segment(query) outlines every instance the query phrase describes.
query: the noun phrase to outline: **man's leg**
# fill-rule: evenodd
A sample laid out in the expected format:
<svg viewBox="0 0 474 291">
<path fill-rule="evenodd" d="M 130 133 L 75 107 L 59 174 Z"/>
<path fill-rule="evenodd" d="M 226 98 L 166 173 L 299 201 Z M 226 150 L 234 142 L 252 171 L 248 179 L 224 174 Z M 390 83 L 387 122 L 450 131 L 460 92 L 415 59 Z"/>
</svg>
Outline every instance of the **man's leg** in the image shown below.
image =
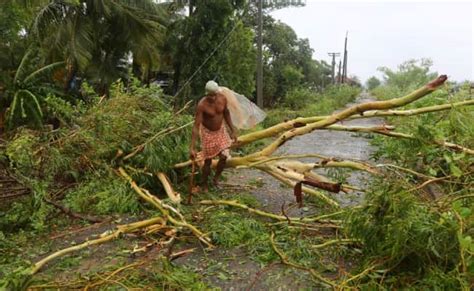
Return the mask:
<svg viewBox="0 0 474 291">
<path fill-rule="evenodd" d="M 208 179 L 211 169 L 211 167 L 212 159 L 206 159 L 204 163 L 202 175 L 202 183 L 203 191 L 206 192 L 208 191 Z"/>
<path fill-rule="evenodd" d="M 218 186 L 218 180 L 226 164 L 226 160 L 227 158 L 224 154 L 220 153 L 219 156 L 219 160 L 217 164 L 215 173 L 213 181 L 214 185 Z"/>
</svg>

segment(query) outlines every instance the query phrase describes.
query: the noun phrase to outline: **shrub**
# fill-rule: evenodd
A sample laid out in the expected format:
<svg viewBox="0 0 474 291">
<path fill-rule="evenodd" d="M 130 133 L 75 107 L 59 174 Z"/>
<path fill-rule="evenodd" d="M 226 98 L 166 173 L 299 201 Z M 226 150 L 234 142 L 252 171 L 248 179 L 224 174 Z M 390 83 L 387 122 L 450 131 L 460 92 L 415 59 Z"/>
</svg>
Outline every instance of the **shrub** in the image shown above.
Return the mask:
<svg viewBox="0 0 474 291">
<path fill-rule="evenodd" d="M 316 101 L 317 95 L 316 93 L 309 89 L 305 88 L 296 88 L 286 93 L 282 105 L 288 108 L 293 109 L 295 110 L 304 108 L 304 107 L 313 102 Z"/>
</svg>

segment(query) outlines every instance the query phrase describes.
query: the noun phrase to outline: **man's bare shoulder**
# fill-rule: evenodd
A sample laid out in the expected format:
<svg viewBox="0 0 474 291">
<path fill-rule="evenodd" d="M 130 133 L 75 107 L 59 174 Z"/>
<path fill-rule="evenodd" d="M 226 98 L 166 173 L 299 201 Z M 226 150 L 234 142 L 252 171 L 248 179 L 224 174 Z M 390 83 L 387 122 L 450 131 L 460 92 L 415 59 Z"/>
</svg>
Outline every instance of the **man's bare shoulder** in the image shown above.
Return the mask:
<svg viewBox="0 0 474 291">
<path fill-rule="evenodd" d="M 220 100 L 225 103 L 227 103 L 227 99 L 224 94 L 220 93 L 217 95 L 219 99 Z"/>
<path fill-rule="evenodd" d="M 206 98 L 205 96 L 201 98 L 198 103 L 196 108 L 199 109 L 201 109 L 206 106 Z"/>
</svg>

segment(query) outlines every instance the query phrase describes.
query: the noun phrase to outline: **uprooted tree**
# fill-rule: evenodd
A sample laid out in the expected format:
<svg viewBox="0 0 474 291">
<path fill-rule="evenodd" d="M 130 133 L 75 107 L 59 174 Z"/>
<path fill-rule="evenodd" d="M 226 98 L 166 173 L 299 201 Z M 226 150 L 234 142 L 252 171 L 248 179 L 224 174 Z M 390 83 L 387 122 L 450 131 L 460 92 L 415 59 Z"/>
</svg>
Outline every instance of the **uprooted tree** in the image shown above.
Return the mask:
<svg viewBox="0 0 474 291">
<path fill-rule="evenodd" d="M 234 157 L 227 161 L 227 167 L 236 169 L 250 167 L 264 172 L 294 188 L 297 201 L 301 202 L 301 192 L 313 195 L 337 211 L 316 217 L 294 218 L 265 212 L 234 201 L 216 200 L 206 200 L 199 203 L 206 205 L 225 205 L 244 209 L 254 214 L 278 221 L 302 225 L 337 229 L 343 227 L 341 220 L 331 219 L 348 210 L 340 210 L 338 202 L 316 188 L 330 192 L 351 191 L 356 187 L 334 182 L 320 174 L 314 173 L 313 169 L 335 167 L 367 172 L 373 175 L 382 177 L 388 174 L 386 169 L 391 167 L 414 175 L 423 186 L 444 179 L 391 165 L 374 165 L 365 161 L 345 160 L 313 154 L 286 156 L 275 155 L 276 150 L 290 139 L 318 130 L 327 130 L 346 131 L 379 134 L 394 138 L 413 139 L 412 135 L 395 131 L 394 126 L 382 125 L 373 127 L 345 126 L 340 123 L 345 120 L 376 117 L 398 116 L 403 117 L 446 110 L 456 107 L 474 105 L 474 100 L 470 100 L 409 110 L 391 110 L 411 103 L 433 92 L 445 82 L 447 77 L 443 75 L 405 96 L 384 101 L 377 101 L 358 104 L 328 116 L 319 116 L 300 118 L 283 122 L 268 128 L 240 136 L 234 147 L 237 148 L 265 138 L 276 137 L 273 141 L 258 151 L 244 156 Z M 163 238 L 160 244 L 166 244 L 173 240 L 180 232 L 188 230 L 208 247 L 213 248 L 211 239 L 197 227 L 187 222 L 177 206 L 181 200 L 180 194 L 176 193 L 165 173 L 173 172 L 172 168 L 153 172 L 146 166 L 138 170 L 129 162 L 147 150 L 147 145 L 191 125 L 187 119 L 184 125 L 170 127 L 151 136 L 144 142 L 129 148 L 129 152 L 119 151 L 108 165 L 112 172 L 126 180 L 137 195 L 158 209 L 161 215 L 147 220 L 126 225 L 117 226 L 116 230 L 102 235 L 98 238 L 54 253 L 35 263 L 32 268 L 25 271 L 23 275 L 34 275 L 48 262 L 62 255 L 96 244 L 117 238 L 120 234 L 142 230 L 146 233 L 161 233 Z M 324 285 L 342 288 L 356 279 L 364 276 L 376 267 L 381 266 L 384 262 L 375 262 L 364 271 L 352 277 L 347 277 L 339 282 L 322 276 L 312 269 L 291 262 L 278 247 L 273 233 L 271 239 L 272 246 L 281 259 L 283 263 L 309 272 Z M 136 182 L 133 177 L 137 172 L 162 185 L 171 202 L 160 199 L 145 187 L 149 182 Z M 431 140 L 432 143 L 447 150 L 462 152 L 468 155 L 474 155 L 474 150 L 443 140 Z M 359 238 L 331 239 L 318 246 L 322 248 L 330 244 L 363 243 Z M 168 160 L 168 165 L 175 170 L 192 166 L 191 160 L 171 165 Z M 94 164 L 93 158 L 81 155 L 81 163 Z M 304 163 L 297 159 L 311 157 L 317 159 L 312 163 Z M 461 269 L 466 270 L 466 263 L 461 249 Z M 442 208 L 448 201 L 443 200 L 436 207 Z M 73 138 L 77 132 L 66 137 Z M 302 187 L 302 184 L 309 185 L 313 187 Z M 461 235 L 463 230 L 461 225 L 460 231 Z"/>
</svg>

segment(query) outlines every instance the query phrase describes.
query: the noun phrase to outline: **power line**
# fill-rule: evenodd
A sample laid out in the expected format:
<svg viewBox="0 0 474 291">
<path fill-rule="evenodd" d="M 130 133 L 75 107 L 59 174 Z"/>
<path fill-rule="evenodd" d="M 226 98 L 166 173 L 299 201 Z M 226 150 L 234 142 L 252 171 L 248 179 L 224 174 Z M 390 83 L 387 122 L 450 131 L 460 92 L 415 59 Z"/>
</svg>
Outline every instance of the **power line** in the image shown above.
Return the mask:
<svg viewBox="0 0 474 291">
<path fill-rule="evenodd" d="M 231 35 L 237 27 L 240 21 L 243 19 L 244 15 L 246 15 L 247 9 L 245 9 L 240 17 L 235 22 L 234 26 L 210 54 L 204 61 L 193 73 L 181 87 L 176 93 L 174 96 L 176 98 L 186 86 L 186 85 L 190 83 L 195 76 L 209 60 L 225 42 L 229 39 Z"/>
</svg>

